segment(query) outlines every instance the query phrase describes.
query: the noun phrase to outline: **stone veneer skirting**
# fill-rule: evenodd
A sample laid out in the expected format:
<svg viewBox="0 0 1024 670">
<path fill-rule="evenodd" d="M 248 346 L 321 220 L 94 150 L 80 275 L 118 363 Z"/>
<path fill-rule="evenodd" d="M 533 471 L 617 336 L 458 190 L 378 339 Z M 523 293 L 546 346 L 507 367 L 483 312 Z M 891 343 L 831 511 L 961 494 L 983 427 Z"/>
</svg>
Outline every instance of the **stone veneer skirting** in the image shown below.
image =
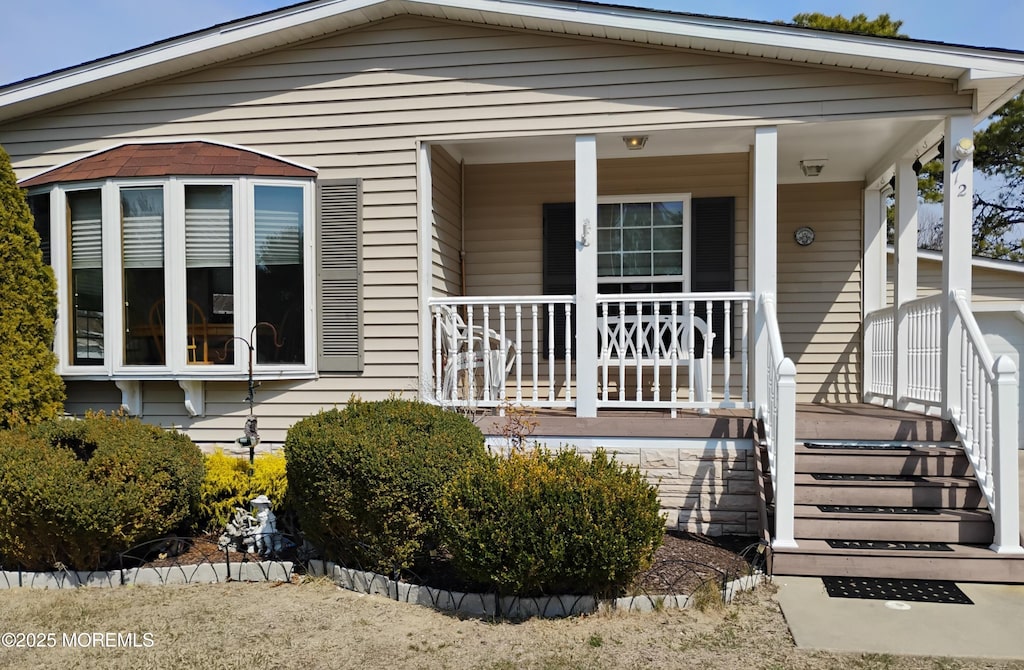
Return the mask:
<svg viewBox="0 0 1024 670">
<path fill-rule="evenodd" d="M 667 528 L 714 536 L 729 534 L 758 535 L 757 495 L 752 441 L 739 439 L 665 438 L 575 437 L 571 445 L 581 453 L 588 454 L 601 447 L 614 454 L 620 463 L 640 467 L 652 484 L 657 484 Z M 564 448 L 570 445 L 566 438 L 550 436 L 531 436 L 537 443 L 550 448 Z M 490 438 L 488 442 L 492 449 L 502 449 L 502 442 L 497 438 Z"/>
</svg>

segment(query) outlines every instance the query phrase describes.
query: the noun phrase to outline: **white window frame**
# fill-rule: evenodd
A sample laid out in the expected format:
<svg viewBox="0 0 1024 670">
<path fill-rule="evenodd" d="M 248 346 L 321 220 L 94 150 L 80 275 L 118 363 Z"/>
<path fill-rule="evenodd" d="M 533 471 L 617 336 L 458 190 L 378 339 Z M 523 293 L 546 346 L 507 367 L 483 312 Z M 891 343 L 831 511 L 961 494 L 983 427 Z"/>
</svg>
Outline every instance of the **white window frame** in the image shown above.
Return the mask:
<svg viewBox="0 0 1024 670">
<path fill-rule="evenodd" d="M 622 275 L 602 277 L 598 276 L 597 280 L 599 284 L 649 283 L 676 282 L 681 283 L 683 292 L 688 291 L 692 284 L 691 270 L 692 238 L 691 232 L 692 208 L 692 193 L 671 193 L 643 194 L 633 194 L 598 197 L 598 206 L 607 204 L 674 202 L 681 202 L 683 206 L 682 257 L 682 275 L 656 275 L 642 276 Z M 595 229 L 595 238 L 600 238 Z M 597 253 L 601 251 L 598 245 Z"/>
<path fill-rule="evenodd" d="M 58 312 L 54 346 L 58 359 L 58 374 L 73 379 L 165 380 L 169 379 L 220 380 L 240 380 L 248 377 L 249 351 L 239 337 L 249 342 L 256 313 L 256 281 L 254 203 L 256 186 L 301 187 L 303 202 L 302 248 L 304 304 L 303 313 L 305 364 L 260 364 L 252 360 L 255 379 L 295 379 L 316 377 L 315 322 L 315 266 L 314 243 L 316 236 L 314 213 L 315 179 L 238 176 L 234 177 L 173 177 L 124 179 L 56 184 L 29 192 L 37 196 L 49 191 L 51 210 L 51 259 L 58 286 Z M 221 185 L 233 188 L 233 230 L 234 360 L 230 365 L 191 365 L 187 363 L 186 286 L 184 212 L 185 187 L 192 185 Z M 120 209 L 120 188 L 161 186 L 164 195 L 165 365 L 125 365 L 123 260 Z M 75 191 L 100 189 L 102 202 L 104 365 L 74 365 L 68 324 L 73 324 L 69 291 L 70 267 L 70 248 L 67 194 Z"/>
</svg>

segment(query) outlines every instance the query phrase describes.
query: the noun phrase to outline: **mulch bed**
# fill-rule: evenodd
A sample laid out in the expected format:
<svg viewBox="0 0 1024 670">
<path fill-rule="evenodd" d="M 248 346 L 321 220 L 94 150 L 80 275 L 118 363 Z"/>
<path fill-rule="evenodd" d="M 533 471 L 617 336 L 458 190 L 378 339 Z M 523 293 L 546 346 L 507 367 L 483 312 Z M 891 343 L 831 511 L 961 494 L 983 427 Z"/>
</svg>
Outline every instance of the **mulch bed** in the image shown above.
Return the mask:
<svg viewBox="0 0 1024 670">
<path fill-rule="evenodd" d="M 678 531 L 667 531 L 661 547 L 656 551 L 652 567 L 640 575 L 627 592 L 631 595 L 693 594 L 706 582 L 722 583 L 751 573 L 762 556 L 756 551 L 757 539 L 750 536 L 708 536 Z M 208 535 L 185 542 L 156 546 L 137 562 L 126 563 L 124 567 L 161 567 L 224 562 L 225 552 L 217 547 L 218 535 Z M 472 591 L 477 589 L 459 579 L 446 557 L 438 555 L 417 572 L 404 575 L 408 581 L 456 591 Z M 231 562 L 249 562 L 260 560 L 256 556 L 230 553 Z M 277 560 L 294 560 L 294 556 L 284 555 Z"/>
</svg>

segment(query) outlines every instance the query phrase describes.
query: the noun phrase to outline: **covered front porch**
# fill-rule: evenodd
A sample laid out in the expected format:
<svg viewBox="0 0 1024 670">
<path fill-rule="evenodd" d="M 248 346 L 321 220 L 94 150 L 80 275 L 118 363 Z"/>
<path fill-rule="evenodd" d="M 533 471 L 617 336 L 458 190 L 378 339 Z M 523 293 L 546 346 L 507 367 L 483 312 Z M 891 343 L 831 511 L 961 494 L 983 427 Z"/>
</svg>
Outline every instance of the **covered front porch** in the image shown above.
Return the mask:
<svg viewBox="0 0 1024 670">
<path fill-rule="evenodd" d="M 637 157 L 619 133 L 529 138 L 472 142 L 424 140 L 419 147 L 420 372 L 422 397 L 449 406 L 500 411 L 511 406 L 564 411 L 585 422 L 608 410 L 660 411 L 677 419 L 671 429 L 684 434 L 684 418 L 725 410 L 756 421 L 768 451 L 777 511 L 772 542 L 780 547 L 795 545 L 791 517 L 797 401 L 840 404 L 863 402 L 950 418 L 997 521 L 994 549 L 1018 552 L 1016 466 L 1016 372 L 1008 359 L 992 360 L 969 309 L 973 116 L 965 115 L 723 129 L 652 132 L 646 146 L 661 145 L 664 155 Z M 951 195 L 945 203 L 944 295 L 922 301 L 916 297 L 917 162 L 942 154 Z M 893 303 L 886 304 L 886 203 L 895 201 L 896 276 Z M 810 171 L 809 147 L 830 156 Z M 642 243 L 624 241 L 637 228 L 651 235 Z M 680 233 L 657 235 L 675 224 Z M 635 255 L 651 258 L 628 266 Z"/>
</svg>

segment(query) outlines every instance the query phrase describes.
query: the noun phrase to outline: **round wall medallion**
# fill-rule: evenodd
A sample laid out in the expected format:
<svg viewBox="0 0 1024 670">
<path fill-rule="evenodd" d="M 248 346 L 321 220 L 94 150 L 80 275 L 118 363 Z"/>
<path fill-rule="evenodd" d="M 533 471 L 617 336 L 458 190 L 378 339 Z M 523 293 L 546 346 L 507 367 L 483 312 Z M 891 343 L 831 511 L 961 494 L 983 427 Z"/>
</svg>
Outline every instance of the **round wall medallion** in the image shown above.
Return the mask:
<svg viewBox="0 0 1024 670">
<path fill-rule="evenodd" d="M 815 231 L 810 227 L 805 226 L 797 229 L 794 234 L 795 241 L 802 246 L 808 246 L 815 240 Z"/>
</svg>

